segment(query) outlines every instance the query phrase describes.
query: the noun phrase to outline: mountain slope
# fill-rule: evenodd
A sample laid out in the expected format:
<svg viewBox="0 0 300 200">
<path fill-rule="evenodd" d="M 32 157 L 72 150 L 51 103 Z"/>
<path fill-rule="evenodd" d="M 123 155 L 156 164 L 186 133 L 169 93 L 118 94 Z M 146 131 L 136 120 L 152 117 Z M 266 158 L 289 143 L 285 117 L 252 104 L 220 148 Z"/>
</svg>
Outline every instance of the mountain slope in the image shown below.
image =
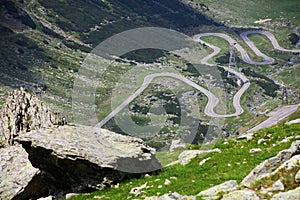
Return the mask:
<svg viewBox="0 0 300 200">
<path fill-rule="evenodd" d="M 171 1 L 155 0 L 146 1 L 142 0 L 135 1 L 127 0 L 114 0 L 108 1 L 92 0 L 82 1 L 78 0 L 74 1 L 66 0 L 63 1 L 49 0 L 28 1 L 4 0 L 0 2 L 0 30 L 1 34 L 0 43 L 1 51 L 0 58 L 1 62 L 0 69 L 0 92 L 2 93 L 0 97 L 0 104 L 3 104 L 3 97 L 13 88 L 23 86 L 33 91 L 60 112 L 69 113 L 71 105 L 71 90 L 74 77 L 87 53 L 100 42 L 112 35 L 133 28 L 149 26 L 156 26 L 170 28 L 187 32 L 192 29 L 205 25 L 214 25 L 218 26 L 219 24 L 209 19 L 197 11 L 176 0 Z"/>
</svg>

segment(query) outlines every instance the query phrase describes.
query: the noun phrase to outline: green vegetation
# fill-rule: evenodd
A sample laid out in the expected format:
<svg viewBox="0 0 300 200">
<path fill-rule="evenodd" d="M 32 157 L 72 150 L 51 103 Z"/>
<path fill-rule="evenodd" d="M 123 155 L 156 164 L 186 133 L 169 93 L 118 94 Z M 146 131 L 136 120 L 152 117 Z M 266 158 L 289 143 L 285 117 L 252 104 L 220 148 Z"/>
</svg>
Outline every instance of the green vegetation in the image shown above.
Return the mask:
<svg viewBox="0 0 300 200">
<path fill-rule="evenodd" d="M 233 139 L 228 139 L 226 144 L 224 140 L 220 140 L 216 143 L 215 148 L 220 148 L 222 152 L 207 155 L 203 157 L 196 158 L 189 164 L 185 166 L 178 164 L 168 167 L 166 167 L 156 175 L 154 174 L 149 178 L 144 177 L 126 180 L 119 185 L 119 188 L 107 188 L 102 191 L 95 192 L 89 195 L 82 195 L 71 199 L 87 199 L 96 198 L 101 196 L 104 199 L 126 199 L 131 196 L 132 198 L 135 197 L 129 194 L 131 188 L 140 186 L 147 182 L 150 187 L 144 190 L 146 192 L 134 198 L 142 199 L 146 196 L 150 196 L 172 192 L 176 192 L 187 195 L 196 195 L 201 191 L 210 187 L 228 180 L 236 180 L 239 182 L 256 166 L 264 160 L 276 155 L 280 151 L 289 147 L 294 139 L 292 139 L 286 143 L 280 143 L 281 140 L 287 137 L 293 136 L 297 136 L 300 130 L 300 124 L 289 125 L 281 124 L 260 131 L 256 133 L 254 139 L 250 141 L 237 141 Z M 157 153 L 157 157 L 161 160 L 164 165 L 175 160 L 181 151 L 176 151 L 172 153 L 166 152 L 161 152 Z M 266 144 L 257 145 L 258 139 L 265 138 L 266 135 L 271 136 L 270 139 L 266 139 Z M 257 148 L 258 146 L 263 151 L 251 155 L 248 151 L 252 148 Z M 203 165 L 199 166 L 200 161 L 208 157 L 212 158 Z M 300 110 L 298 113 L 290 116 L 287 120 L 291 120 L 299 117 Z M 192 145 L 190 148 L 194 149 L 205 148 L 205 146 Z M 165 179 L 169 179 L 172 183 L 167 186 L 163 184 Z M 170 179 L 170 177 L 175 177 L 178 179 Z M 163 187 L 159 189 L 158 185 L 162 185 Z"/>
<path fill-rule="evenodd" d="M 223 0 L 221 4 L 219 0 L 184 0 L 187 2 L 193 2 L 192 4 L 194 8 L 199 8 L 195 5 L 198 3 L 203 3 L 208 7 L 209 11 L 206 11 L 205 14 L 212 17 L 218 21 L 222 21 L 226 24 L 236 26 L 256 26 L 260 27 L 268 25 L 268 23 L 262 24 L 258 24 L 254 22 L 263 19 L 272 19 L 272 21 L 279 23 L 286 23 L 291 22 L 295 25 L 299 24 L 300 15 L 299 12 L 300 6 L 298 0 L 287 0 L 283 1 L 279 0 L 263 0 L 265 1 L 258 0 L 254 0 L 250 1 L 246 0 L 236 0 L 234 3 L 230 0 Z"/>
<path fill-rule="evenodd" d="M 83 1 L 63 0 L 35 0 L 31 1 L 3 0 L 0 4 L 0 14 L 6 13 L 9 17 L 3 17 L 0 21 L 0 30 L 1 34 L 0 43 L 1 50 L 0 57 L 0 105 L 4 103 L 5 98 L 11 89 L 24 86 L 35 92 L 39 96 L 56 111 L 60 112 L 72 121 L 70 114 L 73 81 L 86 55 L 93 47 L 114 34 L 134 28 L 149 26 L 156 26 L 174 29 L 191 35 L 201 32 L 222 32 L 232 36 L 243 46 L 253 60 L 261 61 L 245 44 L 238 35 L 249 28 L 263 28 L 272 32 L 284 48 L 293 48 L 299 39 L 297 35 L 292 33 L 292 29 L 300 23 L 300 3 L 296 0 L 237 0 L 233 3 L 229 0 L 218 1 L 214 0 L 166 0 L 162 1 L 152 0 L 142 0 L 130 1 L 120 0 L 104 1 L 87 0 Z M 299 125 L 287 126 L 282 122 L 277 126 L 260 131 L 252 142 L 228 140 L 228 144 L 224 144 L 225 139 L 218 141 L 215 147 L 222 150 L 222 154 L 212 154 L 202 158 L 197 158 L 190 164 L 186 166 L 177 165 L 163 169 L 158 175 L 153 174 L 151 178 L 130 179 L 120 184 L 120 188 L 110 189 L 94 193 L 89 196 L 82 196 L 75 199 L 85 199 L 104 195 L 103 199 L 127 199 L 131 188 L 141 185 L 146 182 L 153 187 L 146 190 L 146 196 L 161 194 L 171 191 L 175 191 L 184 194 L 196 194 L 202 190 L 230 179 L 241 180 L 250 170 L 263 160 L 272 156 L 282 149 L 287 148 L 291 142 L 284 144 L 277 143 L 285 137 L 298 134 L 300 130 Z M 247 109 L 256 107 L 256 111 L 266 112 L 280 105 L 280 95 L 278 85 L 274 83 L 274 79 L 283 84 L 293 91 L 299 91 L 300 80 L 299 59 L 294 55 L 273 50 L 269 40 L 263 36 L 254 34 L 249 36 L 250 40 L 265 54 L 276 59 L 276 63 L 272 65 L 252 66 L 241 61 L 240 54 L 236 53 L 237 66 L 251 80 L 251 86 L 243 97 L 242 102 L 245 112 L 237 117 L 226 119 L 225 124 L 228 132 L 233 133 L 237 131 L 242 133 L 266 119 L 266 115 L 260 115 L 256 116 Z M 110 66 L 101 78 L 103 84 L 96 92 L 96 100 L 98 119 L 103 119 L 111 110 L 110 102 L 113 88 L 123 74 L 138 66 L 132 62 L 128 63 L 118 60 L 114 65 Z M 181 58 L 160 50 L 146 49 L 128 53 L 122 57 L 142 62 L 151 63 L 160 58 L 167 59 L 161 64 L 167 64 L 191 79 L 205 74 Z M 180 112 L 178 99 L 173 100 L 162 92 L 149 89 L 147 95 L 167 101 L 165 108 L 168 114 L 172 115 L 168 120 L 175 124 L 180 124 Z M 206 37 L 202 39 L 221 48 L 221 52 L 214 61 L 223 65 L 228 65 L 228 43 L 222 39 L 215 37 Z M 132 116 L 133 121 L 142 126 L 149 124 L 150 120 L 146 115 L 150 108 L 133 101 L 135 116 Z M 266 146 L 261 146 L 263 151 L 252 156 L 248 153 L 250 148 L 256 147 L 258 138 L 263 138 L 267 134 L 272 134 L 272 138 L 268 140 Z M 156 154 L 164 165 L 176 159 L 181 151 L 177 151 L 173 153 L 163 151 Z M 194 144 L 188 148 L 197 149 L 201 147 L 195 144 L 202 140 L 201 133 L 206 133 L 208 126 L 200 124 Z M 225 70 L 220 70 L 222 76 L 231 87 L 232 91 L 236 90 L 235 78 L 228 78 Z M 165 142 L 161 140 L 148 140 L 149 145 L 159 148 L 165 146 Z M 185 128 L 164 127 L 162 131 L 168 134 Z M 164 179 L 173 176 L 178 177 L 168 186 L 163 186 Z M 116 126 L 113 120 L 106 125 L 117 132 L 125 134 Z M 199 161 L 208 157 L 212 158 L 200 168 Z M 199 106 L 203 108 L 208 99 L 202 96 Z M 300 117 L 299 111 L 291 115 L 288 120 Z M 260 24 L 254 23 L 261 19 L 272 19 Z M 243 28 L 230 29 L 226 26 L 239 26 Z M 190 7 L 182 2 L 189 2 L 195 9 Z M 55 28 L 61 29 L 67 36 L 56 30 Z M 232 105 L 228 104 L 229 112 L 232 112 Z M 211 52 L 210 48 L 203 46 L 207 52 Z M 79 43 L 91 44 L 90 48 Z M 46 21 L 49 25 L 41 24 L 42 20 Z M 205 4 L 199 7 L 197 3 Z M 163 185 L 159 190 L 157 185 Z M 277 144 L 274 148 L 271 144 Z M 72 41 L 71 37 L 77 39 Z M 204 117 L 203 121 L 208 119 Z"/>
<path fill-rule="evenodd" d="M 94 46 L 110 36 L 119 32 L 135 28 L 149 26 L 158 26 L 167 28 L 178 29 L 184 31 L 190 27 L 204 25 L 219 25 L 205 16 L 182 3 L 180 1 L 168 0 L 157 2 L 152 0 L 148 1 L 136 0 L 138 1 L 126 1 L 122 0 L 116 1 L 98 1 L 88 0 L 83 2 L 67 0 L 63 1 L 49 0 L 39 0 L 36 6 L 39 4 L 47 9 L 46 16 L 43 14 L 46 19 L 61 28 L 66 32 L 75 33 L 74 36 L 88 44 L 93 44 Z M 68 11 L 72 9 L 72 13 Z M 34 11 L 38 13 L 40 11 Z"/>
</svg>

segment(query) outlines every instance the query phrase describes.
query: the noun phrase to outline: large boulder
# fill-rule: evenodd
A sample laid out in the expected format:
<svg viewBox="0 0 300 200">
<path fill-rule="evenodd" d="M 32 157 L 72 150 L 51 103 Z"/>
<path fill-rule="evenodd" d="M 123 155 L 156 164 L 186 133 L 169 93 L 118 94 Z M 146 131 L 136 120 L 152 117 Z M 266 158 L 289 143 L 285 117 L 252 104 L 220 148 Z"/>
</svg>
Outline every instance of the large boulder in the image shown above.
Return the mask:
<svg viewBox="0 0 300 200">
<path fill-rule="evenodd" d="M 155 150 L 144 144 L 141 139 L 120 135 L 107 130 L 92 127 L 80 126 L 71 126 L 67 125 L 56 128 L 50 128 L 46 130 L 36 130 L 21 135 L 16 138 L 16 141 L 21 144 L 29 154 L 29 159 L 33 166 L 44 172 L 46 181 L 50 186 L 50 194 L 58 196 L 72 192 L 85 192 L 103 188 L 107 185 L 121 181 L 124 177 L 139 174 L 160 170 L 161 166 L 159 162 L 154 155 Z"/>
<path fill-rule="evenodd" d="M 252 186 L 250 185 L 261 179 L 269 176 L 283 163 L 287 161 L 295 155 L 300 154 L 300 140 L 293 142 L 290 148 L 286 150 L 279 152 L 276 156 L 266 160 L 260 164 L 255 168 L 242 180 L 241 184 L 247 187 L 248 187 Z"/>
<path fill-rule="evenodd" d="M 31 94 L 24 88 L 13 90 L 10 94 L 6 100 L 6 103 L 4 104 L 0 113 L 0 140 L 2 144 L 9 142 L 11 145 L 14 141 L 14 138 L 23 132 L 27 132 L 38 129 L 47 128 L 54 124 L 58 124 L 62 122 L 62 119 L 56 114 L 49 110 L 47 106 L 35 96 Z"/>
<path fill-rule="evenodd" d="M 24 149 L 19 145 L 9 146 L 6 148 L 0 148 L 0 195 L 0 199 L 12 199 L 16 200 L 23 199 L 29 199 L 31 198 L 35 199 L 38 197 L 48 193 L 47 187 L 45 183 L 39 170 L 33 167 L 28 159 L 28 155 Z"/>
</svg>

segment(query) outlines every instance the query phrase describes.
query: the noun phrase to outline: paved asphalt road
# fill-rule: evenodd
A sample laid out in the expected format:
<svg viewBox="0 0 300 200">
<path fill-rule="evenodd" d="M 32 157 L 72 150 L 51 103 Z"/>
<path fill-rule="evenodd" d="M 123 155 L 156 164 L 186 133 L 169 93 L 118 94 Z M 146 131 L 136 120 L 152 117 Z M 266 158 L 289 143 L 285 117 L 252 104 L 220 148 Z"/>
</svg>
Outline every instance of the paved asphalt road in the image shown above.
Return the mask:
<svg viewBox="0 0 300 200">
<path fill-rule="evenodd" d="M 282 120 L 297 110 L 300 105 L 299 103 L 298 105 L 296 105 L 282 106 L 274 110 L 268 114 L 269 118 L 251 129 L 246 132 L 248 133 L 255 132 L 261 129 L 269 127 L 276 124 L 278 122 Z"/>
<path fill-rule="evenodd" d="M 240 104 L 240 99 L 243 94 L 249 87 L 250 83 L 246 77 L 241 73 L 231 68 L 227 67 L 222 67 L 226 70 L 234 74 L 240 78 L 244 83 L 242 87 L 235 95 L 233 99 L 233 105 L 236 111 L 235 113 L 231 114 L 221 115 L 214 112 L 214 108 L 218 103 L 218 98 L 213 94 L 209 91 L 193 82 L 181 75 L 173 73 L 160 73 L 148 75 L 144 79 L 143 85 L 135 92 L 122 103 L 112 111 L 112 112 L 96 125 L 97 127 L 101 127 L 128 105 L 132 101 L 145 90 L 154 78 L 163 77 L 170 77 L 178 79 L 200 91 L 205 94 L 208 98 L 208 102 L 205 108 L 205 114 L 212 117 L 230 117 L 237 116 L 243 113 L 243 109 Z M 242 46 L 241 46 L 233 39 L 229 36 L 225 34 L 221 33 L 208 33 L 198 34 L 192 37 L 194 40 L 201 43 L 206 45 L 214 50 L 214 52 L 202 59 L 200 63 L 212 66 L 214 65 L 208 62 L 208 60 L 216 55 L 220 52 L 220 48 L 208 43 L 207 43 L 200 39 L 202 37 L 213 36 L 220 37 L 226 40 L 237 49 L 240 53 L 243 60 L 247 63 L 255 65 L 262 65 L 274 63 L 274 59 L 269 57 L 258 50 L 254 44 L 248 37 L 249 34 L 261 34 L 266 36 L 271 42 L 274 48 L 281 51 L 290 52 L 300 52 L 300 50 L 288 50 L 281 47 L 278 43 L 274 35 L 269 32 L 265 31 L 259 31 L 256 30 L 252 31 L 248 31 L 240 34 L 241 37 L 245 42 L 254 52 L 257 56 L 261 57 L 265 60 L 261 62 L 253 61 L 249 56 Z"/>
</svg>

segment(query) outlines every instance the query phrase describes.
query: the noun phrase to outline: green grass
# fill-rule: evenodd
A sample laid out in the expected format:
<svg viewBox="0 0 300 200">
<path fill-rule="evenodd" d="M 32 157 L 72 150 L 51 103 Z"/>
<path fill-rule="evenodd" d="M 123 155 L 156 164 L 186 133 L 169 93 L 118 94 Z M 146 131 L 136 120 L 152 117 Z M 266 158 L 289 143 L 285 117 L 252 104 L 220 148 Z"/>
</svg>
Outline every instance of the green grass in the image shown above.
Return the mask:
<svg viewBox="0 0 300 200">
<path fill-rule="evenodd" d="M 215 148 L 219 148 L 223 151 L 220 153 L 209 154 L 204 157 L 195 158 L 191 163 L 185 166 L 182 166 L 178 164 L 164 169 L 156 175 L 153 175 L 149 178 L 139 178 L 126 180 L 120 184 L 119 188 L 107 188 L 102 191 L 98 191 L 88 195 L 80 195 L 71 199 L 92 199 L 101 196 L 105 197 L 102 199 L 120 199 L 135 198 L 129 193 L 131 188 L 139 186 L 147 182 L 150 188 L 144 189 L 145 193 L 136 197 L 136 199 L 144 199 L 145 196 L 150 196 L 172 192 L 176 192 L 187 195 L 196 195 L 201 191 L 210 187 L 228 180 L 236 180 L 239 182 L 256 166 L 264 160 L 276 155 L 281 150 L 289 148 L 292 140 L 287 143 L 278 143 L 287 136 L 297 136 L 300 130 L 300 125 L 296 124 L 288 126 L 283 124 L 264 129 L 255 134 L 253 141 L 242 141 L 228 140 L 228 144 L 224 144 L 224 140 L 221 140 L 216 143 Z M 161 152 L 156 156 L 164 163 L 174 161 L 181 151 L 177 151 L 173 153 Z M 267 134 L 271 134 L 271 139 L 266 139 L 266 145 L 257 145 L 258 139 L 263 138 Z M 252 148 L 257 148 L 258 146 L 263 151 L 251 155 L 248 151 Z M 212 157 L 204 165 L 199 166 L 198 162 L 207 157 Z M 166 187 L 163 183 L 165 179 L 169 179 L 172 183 Z M 193 145 L 193 149 L 202 148 L 204 147 Z M 171 177 L 177 177 L 176 180 L 169 178 Z M 158 188 L 159 184 L 163 186 L 162 188 Z M 290 118 L 298 117 L 299 113 L 297 115 Z"/>
<path fill-rule="evenodd" d="M 285 83 L 287 87 L 295 91 L 299 90 L 300 80 L 300 66 L 299 64 L 293 67 L 288 67 L 283 71 L 278 74 L 273 77 L 276 78 L 276 79 Z"/>
<path fill-rule="evenodd" d="M 300 15 L 299 11 L 300 7 L 299 1 L 295 0 L 284 0 L 286 1 L 278 0 L 254 0 L 250 1 L 246 0 L 237 0 L 233 2 L 232 0 L 224 0 L 221 2 L 217 0 L 194 0 L 193 3 L 203 3 L 207 5 L 210 9 L 210 11 L 205 13 L 210 16 L 219 21 L 223 21 L 229 25 L 243 26 L 248 25 L 250 26 L 259 25 L 254 23 L 256 20 L 270 18 L 274 21 L 281 21 L 281 17 L 290 19 L 292 23 L 298 25 L 299 23 Z"/>
</svg>

